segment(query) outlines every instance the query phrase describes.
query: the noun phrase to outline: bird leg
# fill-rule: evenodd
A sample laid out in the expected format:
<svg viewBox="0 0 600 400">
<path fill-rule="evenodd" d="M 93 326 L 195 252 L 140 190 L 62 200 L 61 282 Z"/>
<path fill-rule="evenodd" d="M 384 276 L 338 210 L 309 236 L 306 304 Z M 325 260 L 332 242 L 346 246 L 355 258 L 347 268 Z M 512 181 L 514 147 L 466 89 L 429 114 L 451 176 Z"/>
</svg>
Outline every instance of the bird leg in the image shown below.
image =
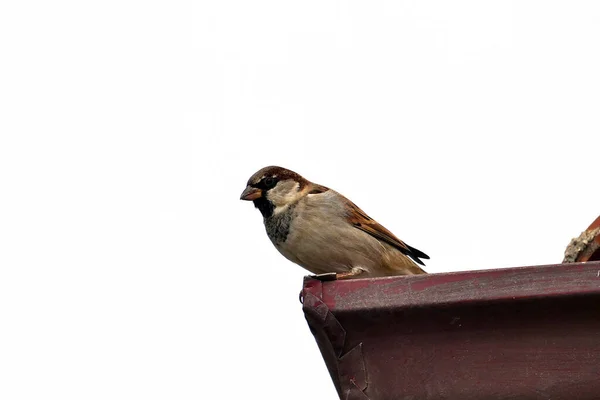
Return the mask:
<svg viewBox="0 0 600 400">
<path fill-rule="evenodd" d="M 363 273 L 365 271 L 361 268 L 357 267 L 353 267 L 350 271 L 336 274 L 336 279 L 340 280 L 341 279 L 348 279 L 356 277 Z"/>
<path fill-rule="evenodd" d="M 357 267 L 353 267 L 350 271 L 341 273 L 333 273 L 335 272 L 312 275 L 310 277 L 321 281 L 330 281 L 337 280 L 348 279 L 356 277 L 365 271 L 361 268 Z"/>
</svg>

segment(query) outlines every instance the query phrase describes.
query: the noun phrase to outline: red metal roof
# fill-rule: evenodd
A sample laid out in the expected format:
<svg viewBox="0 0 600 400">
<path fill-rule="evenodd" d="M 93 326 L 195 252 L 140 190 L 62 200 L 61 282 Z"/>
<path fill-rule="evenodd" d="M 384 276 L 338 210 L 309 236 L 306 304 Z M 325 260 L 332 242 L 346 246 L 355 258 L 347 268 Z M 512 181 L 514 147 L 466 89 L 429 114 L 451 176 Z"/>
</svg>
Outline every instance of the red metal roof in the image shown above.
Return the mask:
<svg viewBox="0 0 600 400">
<path fill-rule="evenodd" d="M 600 262 L 581 263 L 398 277 L 346 280 L 326 282 L 306 278 L 302 294 L 304 312 L 341 399 L 347 400 L 426 399 L 600 399 Z"/>
</svg>

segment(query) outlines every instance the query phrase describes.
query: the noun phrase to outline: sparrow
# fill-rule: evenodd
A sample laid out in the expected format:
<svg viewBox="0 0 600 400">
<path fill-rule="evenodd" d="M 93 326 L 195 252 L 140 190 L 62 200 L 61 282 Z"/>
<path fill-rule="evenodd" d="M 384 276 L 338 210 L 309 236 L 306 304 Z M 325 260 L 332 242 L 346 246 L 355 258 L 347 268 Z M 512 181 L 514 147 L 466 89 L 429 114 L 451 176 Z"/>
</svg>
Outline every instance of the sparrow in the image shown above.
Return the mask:
<svg viewBox="0 0 600 400">
<path fill-rule="evenodd" d="M 425 265 L 420 259 L 430 259 L 426 254 L 406 244 L 341 194 L 324 186 L 311 182 L 293 171 L 277 166 L 269 166 L 261 169 L 251 176 L 245 189 L 240 196 L 241 200 L 252 201 L 261 213 L 268 237 L 279 252 L 288 259 L 314 274 L 316 278 L 324 280 L 422 274 L 427 273 L 418 265 Z"/>
</svg>

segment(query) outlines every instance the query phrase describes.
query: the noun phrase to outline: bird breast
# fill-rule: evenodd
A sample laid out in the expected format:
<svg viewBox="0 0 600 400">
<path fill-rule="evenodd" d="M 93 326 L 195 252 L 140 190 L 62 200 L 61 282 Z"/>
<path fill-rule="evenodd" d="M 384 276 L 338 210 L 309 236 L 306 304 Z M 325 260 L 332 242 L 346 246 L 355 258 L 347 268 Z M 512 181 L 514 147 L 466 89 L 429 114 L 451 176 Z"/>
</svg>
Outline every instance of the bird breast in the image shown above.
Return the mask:
<svg viewBox="0 0 600 400">
<path fill-rule="evenodd" d="M 343 197 L 333 190 L 327 192 L 306 196 L 283 212 L 276 214 L 265 220 L 265 225 L 268 235 L 275 246 L 285 257 L 314 273 L 339 272 L 345 272 L 354 267 L 360 267 L 368 271 L 376 269 L 381 263 L 383 255 L 390 250 L 389 246 L 379 241 L 362 231 L 352 226 L 346 218 L 347 211 Z"/>
</svg>

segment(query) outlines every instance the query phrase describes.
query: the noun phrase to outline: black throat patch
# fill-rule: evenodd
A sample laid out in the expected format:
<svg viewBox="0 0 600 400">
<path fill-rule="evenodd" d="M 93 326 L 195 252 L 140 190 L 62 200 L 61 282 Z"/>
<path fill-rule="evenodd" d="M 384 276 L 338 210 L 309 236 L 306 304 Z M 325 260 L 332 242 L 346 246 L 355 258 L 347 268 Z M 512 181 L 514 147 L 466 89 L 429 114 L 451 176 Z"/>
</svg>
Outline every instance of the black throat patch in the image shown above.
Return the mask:
<svg viewBox="0 0 600 400">
<path fill-rule="evenodd" d="M 296 204 L 292 204 L 284 211 L 276 215 L 272 215 L 264 220 L 265 227 L 268 235 L 272 242 L 277 246 L 285 242 L 287 239 L 295 212 Z"/>
<path fill-rule="evenodd" d="M 267 196 L 263 196 L 253 201 L 253 202 L 255 206 L 261 213 L 263 217 L 264 218 L 268 218 L 272 216 L 274 211 L 275 206 L 265 197 Z"/>
</svg>

